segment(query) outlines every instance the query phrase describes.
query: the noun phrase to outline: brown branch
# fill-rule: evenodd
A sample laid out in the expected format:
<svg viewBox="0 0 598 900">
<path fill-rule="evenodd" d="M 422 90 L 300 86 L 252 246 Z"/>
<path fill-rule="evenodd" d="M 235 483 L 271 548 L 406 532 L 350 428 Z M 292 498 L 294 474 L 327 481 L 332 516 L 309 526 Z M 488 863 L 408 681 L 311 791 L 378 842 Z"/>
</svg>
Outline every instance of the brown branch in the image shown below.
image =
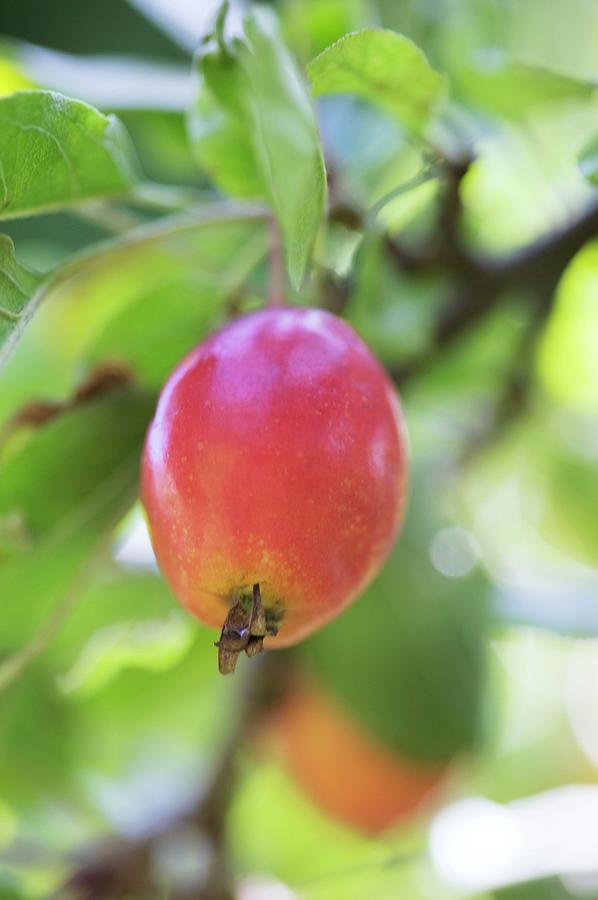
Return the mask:
<svg viewBox="0 0 598 900">
<path fill-rule="evenodd" d="M 420 356 L 392 370 L 391 375 L 400 386 L 404 386 L 428 368 L 440 350 L 447 349 L 492 311 L 508 290 L 523 290 L 537 299 L 539 311 L 545 317 L 550 309 L 553 296 L 564 270 L 575 255 L 587 242 L 598 235 L 598 200 L 595 200 L 576 220 L 526 248 L 502 259 L 492 259 L 468 256 L 457 253 L 447 274 L 453 275 L 461 286 L 445 306 L 436 323 L 430 346 Z"/>
<path fill-rule="evenodd" d="M 284 248 L 279 223 L 272 215 L 269 224 L 268 280 L 267 301 L 267 306 L 273 308 L 283 306 L 286 301 Z"/>
<path fill-rule="evenodd" d="M 116 390 L 132 385 L 136 379 L 131 368 L 123 363 L 115 361 L 107 361 L 97 365 L 87 376 L 70 397 L 63 401 L 52 401 L 41 399 L 31 401 L 19 409 L 4 423 L 0 426 L 0 444 L 22 427 L 39 427 L 62 414 Z"/>
<path fill-rule="evenodd" d="M 438 217 L 438 233 L 444 252 L 456 256 L 462 255 L 460 230 L 462 222 L 462 208 L 461 185 L 473 162 L 473 157 L 466 156 L 455 160 L 443 159 L 440 164 L 440 168 L 443 178 L 443 188 L 441 192 L 440 205 Z"/>
</svg>

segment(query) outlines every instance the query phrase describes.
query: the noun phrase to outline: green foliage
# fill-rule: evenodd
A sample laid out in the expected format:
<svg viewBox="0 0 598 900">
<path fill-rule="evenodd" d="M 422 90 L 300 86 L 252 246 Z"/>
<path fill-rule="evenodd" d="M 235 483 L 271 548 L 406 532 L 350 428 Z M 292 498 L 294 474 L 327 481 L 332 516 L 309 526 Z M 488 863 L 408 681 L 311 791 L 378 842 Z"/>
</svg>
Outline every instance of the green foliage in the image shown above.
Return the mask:
<svg viewBox="0 0 598 900">
<path fill-rule="evenodd" d="M 46 91 L 25 91 L 0 99 L 0 155 L 2 162 L 0 173 L 1 200 L 0 205 L 0 218 L 11 218 L 77 202 L 92 197 L 121 194 L 130 188 L 136 179 L 134 157 L 125 132 L 116 118 L 104 116 L 85 103 Z"/>
<path fill-rule="evenodd" d="M 197 60 L 199 76 L 198 95 L 190 113 L 190 133 L 199 163 L 218 185 L 235 195 L 267 199 L 276 213 L 284 241 L 288 272 L 296 287 L 302 282 L 320 224 L 325 203 L 326 179 L 315 119 L 300 75 L 291 57 L 279 41 L 275 20 L 264 8 L 246 18 L 244 38 L 225 43 L 220 22 L 219 30 L 200 50 Z"/>
<path fill-rule="evenodd" d="M 377 104 L 397 117 L 410 129 L 418 133 L 424 129 L 442 93 L 442 77 L 430 67 L 421 50 L 404 36 L 390 31 L 368 29 L 347 35 L 325 50 L 309 64 L 308 70 L 315 97 L 333 93 L 351 93 Z"/>
<path fill-rule="evenodd" d="M 598 15 L 585 0 L 490 3 L 480 0 L 290 0 L 222 12 L 191 54 L 189 28 L 177 47 L 146 3 L 101 5 L 81 18 L 75 3 L 26 2 L 0 5 L 0 168 L 0 725 L 0 899 L 58 896 L 83 844 L 97 856 L 100 839 L 167 831 L 189 805 L 197 808 L 242 713 L 252 707 L 242 688 L 260 663 L 243 659 L 235 679 L 217 678 L 213 634 L 176 604 L 146 549 L 139 569 L 119 550 L 136 520 L 141 447 L 157 394 L 175 364 L 212 330 L 233 316 L 264 304 L 269 288 L 280 289 L 276 219 L 293 302 L 326 306 L 349 320 L 400 384 L 416 474 L 404 533 L 380 576 L 345 614 L 289 653 L 366 729 L 400 752 L 421 760 L 456 761 L 437 806 L 469 795 L 508 805 L 500 828 L 518 819 L 520 798 L 564 784 L 596 784 L 596 705 L 590 668 L 597 629 L 598 505 L 598 259 L 595 53 Z M 323 815 L 291 780 L 255 729 L 246 746 L 226 823 L 234 873 L 272 873 L 305 900 L 448 899 L 460 891 L 427 850 L 431 807 L 381 838 L 362 837 Z M 117 105 L 122 117 L 50 91 L 63 50 L 82 75 L 92 53 L 140 55 Z M 564 900 L 576 895 L 569 881 L 552 878 L 481 892 L 479 900 Z M 194 93 L 158 104 L 148 101 L 140 71 L 159 81 L 165 57 L 189 71 Z M 106 362 L 130 374 L 130 383 L 75 402 L 77 387 Z M 508 279 L 509 266 L 564 229 L 568 237 L 529 274 Z M 160 874 L 160 897 L 178 900 L 171 875 Z M 74 76 L 65 93 L 88 95 Z M 55 415 L 35 425 L 35 409 Z M 163 865 L 161 841 L 151 867 Z"/>
</svg>

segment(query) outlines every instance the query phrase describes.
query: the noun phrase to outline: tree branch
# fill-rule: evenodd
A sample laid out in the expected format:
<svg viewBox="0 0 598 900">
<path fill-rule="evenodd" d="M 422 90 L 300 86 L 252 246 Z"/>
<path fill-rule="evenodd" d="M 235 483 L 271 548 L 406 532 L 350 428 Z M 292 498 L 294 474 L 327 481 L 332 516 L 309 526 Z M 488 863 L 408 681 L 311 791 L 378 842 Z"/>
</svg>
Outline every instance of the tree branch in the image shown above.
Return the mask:
<svg viewBox="0 0 598 900">
<path fill-rule="evenodd" d="M 446 304 L 436 323 L 430 346 L 420 356 L 392 370 L 391 375 L 400 386 L 404 386 L 423 372 L 431 363 L 439 351 L 449 347 L 480 321 L 494 308 L 508 290 L 522 289 L 538 299 L 539 312 L 545 317 L 550 310 L 553 296 L 564 270 L 575 255 L 587 242 L 598 235 L 598 200 L 594 200 L 575 221 L 526 248 L 502 259 L 493 259 L 463 255 L 460 251 L 455 254 L 451 265 L 450 259 L 442 261 L 442 267 L 460 283 L 460 287 Z"/>
</svg>

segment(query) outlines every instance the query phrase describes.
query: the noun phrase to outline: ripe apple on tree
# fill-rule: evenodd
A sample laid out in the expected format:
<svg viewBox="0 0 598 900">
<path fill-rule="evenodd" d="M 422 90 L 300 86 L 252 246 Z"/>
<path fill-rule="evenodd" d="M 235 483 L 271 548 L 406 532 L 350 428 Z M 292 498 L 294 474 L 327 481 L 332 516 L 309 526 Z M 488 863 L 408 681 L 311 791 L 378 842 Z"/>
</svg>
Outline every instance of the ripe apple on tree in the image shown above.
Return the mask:
<svg viewBox="0 0 598 900">
<path fill-rule="evenodd" d="M 285 696 L 268 723 L 271 736 L 289 773 L 320 808 L 334 819 L 368 834 L 375 835 L 415 814 L 434 799 L 445 779 L 448 766 L 446 761 L 422 761 L 392 748 L 362 725 L 354 715 L 314 681 L 302 678 Z"/>
<path fill-rule="evenodd" d="M 158 562 L 176 595 L 187 608 L 209 626 L 223 628 L 219 644 L 220 671 L 233 672 L 239 653 L 258 653 L 264 644 L 281 647 L 297 642 L 329 620 L 356 598 L 379 570 L 395 539 L 403 513 L 407 479 L 406 439 L 399 403 L 391 382 L 365 344 L 346 323 L 321 309 L 273 308 L 240 317 L 207 339 L 185 358 L 167 381 L 147 436 L 143 462 L 142 493 Z"/>
</svg>

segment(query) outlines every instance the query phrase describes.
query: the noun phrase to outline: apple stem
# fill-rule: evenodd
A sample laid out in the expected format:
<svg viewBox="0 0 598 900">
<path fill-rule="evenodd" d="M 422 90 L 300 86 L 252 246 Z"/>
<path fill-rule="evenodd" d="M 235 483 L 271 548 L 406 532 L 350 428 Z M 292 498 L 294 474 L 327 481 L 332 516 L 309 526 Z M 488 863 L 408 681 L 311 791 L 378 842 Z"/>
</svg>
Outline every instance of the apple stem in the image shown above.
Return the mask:
<svg viewBox="0 0 598 900">
<path fill-rule="evenodd" d="M 269 240 L 267 305 L 271 308 L 279 308 L 286 304 L 285 275 L 283 244 L 279 224 L 273 215 L 269 221 Z"/>
<path fill-rule="evenodd" d="M 242 598 L 234 603 L 229 610 L 223 625 L 220 638 L 215 644 L 218 648 L 218 658 L 219 670 L 221 674 L 229 674 L 234 673 L 239 656 L 243 652 L 250 657 L 257 655 L 263 651 L 264 636 L 276 634 L 277 628 L 266 623 L 266 614 L 262 603 L 260 587 L 259 583 L 253 583 L 251 603 L 248 608 L 246 601 Z"/>
</svg>

